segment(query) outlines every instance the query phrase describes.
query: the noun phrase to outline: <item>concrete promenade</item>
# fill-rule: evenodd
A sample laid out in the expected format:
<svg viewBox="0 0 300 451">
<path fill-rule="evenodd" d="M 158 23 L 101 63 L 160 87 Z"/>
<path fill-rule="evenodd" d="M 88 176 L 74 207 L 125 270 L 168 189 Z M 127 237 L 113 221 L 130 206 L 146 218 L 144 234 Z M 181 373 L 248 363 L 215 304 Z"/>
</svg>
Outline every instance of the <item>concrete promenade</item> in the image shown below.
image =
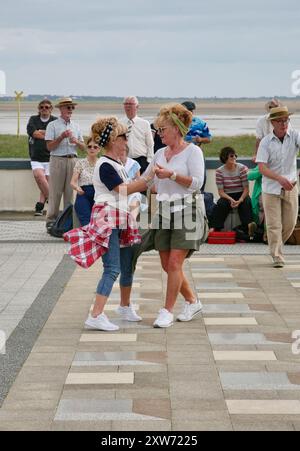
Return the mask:
<svg viewBox="0 0 300 451">
<path fill-rule="evenodd" d="M 49 237 L 44 230 L 44 223 L 39 221 L 0 221 L 0 329 L 6 333 L 6 348 L 0 356 L 0 430 L 23 430 L 172 431 L 195 430 L 300 430 L 300 346 L 291 335 L 300 328 L 300 247 L 286 247 L 287 263 L 285 269 L 272 269 L 267 247 L 263 245 L 205 246 L 184 265 L 187 276 L 204 305 L 203 314 L 188 323 L 176 323 L 168 329 L 153 329 L 152 325 L 164 297 L 166 281 L 156 253 L 147 254 L 140 259 L 135 277 L 132 300 L 144 320 L 140 323 L 121 322 L 114 311 L 119 299 L 117 285 L 106 309 L 107 315 L 121 326 L 120 331 L 111 333 L 84 330 L 84 322 L 93 302 L 101 268 L 101 261 L 88 270 L 77 268 L 66 254 L 66 246 L 62 241 Z M 175 314 L 181 309 L 182 299 L 179 299 Z"/>
</svg>

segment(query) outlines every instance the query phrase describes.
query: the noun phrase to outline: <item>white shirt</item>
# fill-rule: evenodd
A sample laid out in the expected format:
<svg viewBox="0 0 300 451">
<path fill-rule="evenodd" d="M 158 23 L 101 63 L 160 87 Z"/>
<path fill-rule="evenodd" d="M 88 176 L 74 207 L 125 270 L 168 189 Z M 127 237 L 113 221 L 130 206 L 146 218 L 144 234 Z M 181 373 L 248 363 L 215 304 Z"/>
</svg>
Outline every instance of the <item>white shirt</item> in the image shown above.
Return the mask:
<svg viewBox="0 0 300 451">
<path fill-rule="evenodd" d="M 177 183 L 178 182 L 167 179 L 160 179 L 156 177 L 154 182 L 157 190 L 157 201 L 174 201 L 188 196 L 197 191 L 199 191 L 203 184 L 204 178 L 204 160 L 202 151 L 199 147 L 192 143 L 178 154 L 173 156 L 169 162 L 166 159 L 165 155 L 166 147 L 157 151 L 151 163 L 144 174 L 147 176 L 155 164 L 158 164 L 164 168 L 177 173 L 183 176 L 189 176 L 194 178 L 190 187 L 186 187 Z"/>
<path fill-rule="evenodd" d="M 99 173 L 101 165 L 107 163 L 111 165 L 116 171 L 124 183 L 128 183 L 129 180 L 123 165 L 116 161 L 104 156 L 103 156 L 98 159 L 94 171 L 93 179 L 93 183 L 95 191 L 94 199 L 96 204 L 103 203 L 107 203 L 112 207 L 127 211 L 128 210 L 127 199 L 127 194 L 125 191 L 124 195 L 114 190 L 110 191 L 102 181 L 101 181 Z"/>
<path fill-rule="evenodd" d="M 273 127 L 271 121 L 268 120 L 268 114 L 260 117 L 259 118 L 256 125 L 256 138 L 261 140 L 262 139 L 273 131 Z"/>
<path fill-rule="evenodd" d="M 84 142 L 83 136 L 81 131 L 78 125 L 72 121 L 67 122 L 60 117 L 56 120 L 49 123 L 46 129 L 45 140 L 50 141 L 56 140 L 63 132 L 67 130 L 71 130 L 74 137 L 79 141 Z M 77 154 L 76 150 L 77 144 L 70 144 L 69 138 L 64 138 L 55 150 L 51 151 L 51 156 L 63 156 L 71 154 Z"/>
<path fill-rule="evenodd" d="M 278 174 L 286 178 L 291 182 L 297 182 L 297 157 L 300 146 L 300 133 L 292 129 L 289 129 L 285 137 L 283 143 L 281 141 L 273 132 L 262 139 L 259 146 L 256 161 L 256 163 L 263 163 L 267 164 L 268 168 Z M 263 176 L 262 189 L 264 193 L 279 195 L 281 194 L 282 187 L 279 182 Z"/>
<path fill-rule="evenodd" d="M 146 157 L 149 163 L 152 161 L 154 154 L 153 150 L 154 146 L 153 136 L 151 130 L 150 125 L 148 121 L 137 116 L 132 119 L 132 127 L 128 137 L 129 156 L 132 158 L 137 158 L 142 156 Z M 126 126 L 129 127 L 130 120 L 128 119 L 125 123 Z"/>
</svg>

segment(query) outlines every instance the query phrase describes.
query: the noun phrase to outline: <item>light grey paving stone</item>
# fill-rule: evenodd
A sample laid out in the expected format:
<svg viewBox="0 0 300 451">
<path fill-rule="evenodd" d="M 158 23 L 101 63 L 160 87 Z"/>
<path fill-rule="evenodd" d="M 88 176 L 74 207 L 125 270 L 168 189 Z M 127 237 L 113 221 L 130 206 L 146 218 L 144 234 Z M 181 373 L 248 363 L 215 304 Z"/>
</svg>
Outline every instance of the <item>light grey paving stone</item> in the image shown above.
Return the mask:
<svg viewBox="0 0 300 451">
<path fill-rule="evenodd" d="M 248 372 L 240 373 L 231 372 L 225 373 L 221 372 L 220 376 L 222 384 L 224 390 L 293 390 L 300 390 L 300 385 L 291 384 L 288 378 L 286 373 L 269 373 L 265 372 L 257 373 L 253 372 L 253 373 Z"/>
<path fill-rule="evenodd" d="M 280 343 L 276 342 L 268 341 L 263 334 L 257 333 L 241 333 L 237 334 L 233 333 L 208 333 L 209 339 L 213 345 L 272 345 L 279 345 L 281 344 L 286 345 L 286 343 Z"/>
<path fill-rule="evenodd" d="M 87 399 L 73 400 L 67 399 L 69 400 L 61 400 L 55 416 L 55 421 L 118 421 L 133 421 L 162 420 L 155 417 L 133 413 L 133 400 L 95 400 Z"/>
<path fill-rule="evenodd" d="M 73 361 L 72 366 L 85 366 L 118 365 L 150 365 L 156 365 L 156 363 L 139 360 L 138 357 L 137 352 L 132 352 L 129 351 L 125 352 L 106 352 L 102 353 L 96 352 L 77 352 Z"/>
<path fill-rule="evenodd" d="M 255 313 L 254 311 L 250 310 L 249 306 L 246 304 L 208 304 L 204 303 L 202 312 L 205 314 L 210 314 L 217 313 L 221 314 L 244 313 Z"/>
</svg>

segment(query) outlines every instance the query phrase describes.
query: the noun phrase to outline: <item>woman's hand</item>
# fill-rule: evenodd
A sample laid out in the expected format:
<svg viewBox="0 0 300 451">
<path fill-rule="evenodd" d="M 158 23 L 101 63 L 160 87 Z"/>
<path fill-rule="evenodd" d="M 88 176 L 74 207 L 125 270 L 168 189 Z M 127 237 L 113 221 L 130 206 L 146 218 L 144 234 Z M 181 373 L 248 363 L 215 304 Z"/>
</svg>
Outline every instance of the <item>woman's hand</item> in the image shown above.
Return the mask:
<svg viewBox="0 0 300 451">
<path fill-rule="evenodd" d="M 79 195 L 84 195 L 85 194 L 84 189 L 83 191 L 81 187 L 78 187 L 76 190 Z"/>
<path fill-rule="evenodd" d="M 173 171 L 168 170 L 164 168 L 157 164 L 156 166 L 156 170 L 155 172 L 156 176 L 160 179 L 165 179 L 170 178 L 173 173 Z"/>
</svg>

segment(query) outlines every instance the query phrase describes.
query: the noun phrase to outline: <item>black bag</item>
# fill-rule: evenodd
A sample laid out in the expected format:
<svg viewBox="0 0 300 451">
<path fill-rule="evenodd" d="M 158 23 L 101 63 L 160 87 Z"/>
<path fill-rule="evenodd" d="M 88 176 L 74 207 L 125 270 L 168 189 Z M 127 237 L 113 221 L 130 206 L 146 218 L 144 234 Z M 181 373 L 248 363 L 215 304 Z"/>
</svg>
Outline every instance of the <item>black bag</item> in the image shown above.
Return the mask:
<svg viewBox="0 0 300 451">
<path fill-rule="evenodd" d="M 59 238 L 63 238 L 63 234 L 67 232 L 73 228 L 73 205 L 69 204 L 59 215 L 54 223 L 50 229 L 48 229 L 48 233 L 52 236 Z"/>
</svg>

